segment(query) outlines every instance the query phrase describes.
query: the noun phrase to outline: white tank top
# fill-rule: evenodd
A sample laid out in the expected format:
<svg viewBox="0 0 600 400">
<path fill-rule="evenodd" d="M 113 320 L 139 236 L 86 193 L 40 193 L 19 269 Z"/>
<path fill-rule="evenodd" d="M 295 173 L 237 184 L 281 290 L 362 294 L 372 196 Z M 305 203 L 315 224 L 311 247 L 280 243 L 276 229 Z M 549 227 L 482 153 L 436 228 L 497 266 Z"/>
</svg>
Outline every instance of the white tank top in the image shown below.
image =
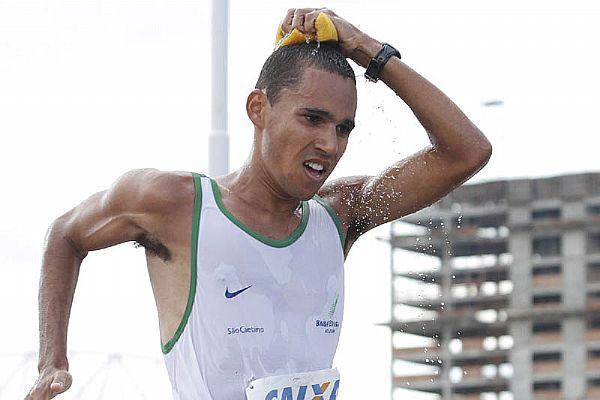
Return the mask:
<svg viewBox="0 0 600 400">
<path fill-rule="evenodd" d="M 187 306 L 181 322 L 173 338 L 162 347 L 175 400 L 245 400 L 245 388 L 251 380 L 268 376 L 312 371 L 331 368 L 342 324 L 344 296 L 343 251 L 341 241 L 341 225 L 333 210 L 318 195 L 302 203 L 302 219 L 298 227 L 287 239 L 273 240 L 251 230 L 225 208 L 216 182 L 206 176 L 193 173 L 196 194 L 192 229 L 191 280 Z"/>
</svg>

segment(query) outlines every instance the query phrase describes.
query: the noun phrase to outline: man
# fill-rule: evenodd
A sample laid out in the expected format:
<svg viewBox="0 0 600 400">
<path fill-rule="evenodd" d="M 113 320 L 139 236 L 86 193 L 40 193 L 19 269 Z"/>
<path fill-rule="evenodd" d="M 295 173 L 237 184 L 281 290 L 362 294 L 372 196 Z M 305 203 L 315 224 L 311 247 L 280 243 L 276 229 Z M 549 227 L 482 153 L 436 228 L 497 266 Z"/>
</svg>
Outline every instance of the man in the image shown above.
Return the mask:
<svg viewBox="0 0 600 400">
<path fill-rule="evenodd" d="M 249 158 L 238 171 L 216 178 L 184 172 L 163 172 L 151 169 L 131 171 L 121 176 L 110 189 L 95 194 L 53 222 L 48 233 L 40 283 L 40 334 L 39 377 L 26 399 L 49 399 L 68 389 L 71 383 L 66 352 L 67 325 L 80 265 L 87 252 L 134 240 L 146 248 L 147 263 L 158 312 L 163 352 L 176 399 L 242 400 L 261 378 L 330 369 L 340 330 L 343 305 L 343 262 L 354 242 L 368 230 L 431 205 L 479 171 L 491 157 L 491 143 L 442 92 L 402 62 L 397 54 L 327 9 L 290 9 L 281 25 L 285 34 L 297 29 L 306 35 L 315 35 L 315 20 L 322 11 L 332 19 L 338 34 L 338 44 L 299 44 L 278 48 L 265 63 L 255 89 L 247 97 L 247 113 L 254 126 L 254 144 Z M 369 76 L 383 80 L 412 110 L 429 135 L 431 145 L 374 176 L 354 176 L 325 183 L 345 151 L 354 122 L 356 99 L 355 77 L 345 58 L 350 58 L 365 69 L 384 48 L 388 58 L 368 70 Z M 267 398 L 279 399 L 276 389 Z M 322 387 L 314 386 L 315 396 Z"/>
</svg>

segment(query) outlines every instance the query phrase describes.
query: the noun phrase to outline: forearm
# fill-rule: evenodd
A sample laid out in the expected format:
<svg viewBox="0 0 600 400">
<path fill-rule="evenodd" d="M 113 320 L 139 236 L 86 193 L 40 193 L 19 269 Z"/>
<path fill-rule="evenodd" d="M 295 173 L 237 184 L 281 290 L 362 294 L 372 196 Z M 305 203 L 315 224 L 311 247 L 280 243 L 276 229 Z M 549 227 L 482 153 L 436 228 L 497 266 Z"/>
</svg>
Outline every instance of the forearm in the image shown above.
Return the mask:
<svg viewBox="0 0 600 400">
<path fill-rule="evenodd" d="M 398 95 L 411 109 L 428 134 L 430 141 L 439 151 L 461 160 L 479 160 L 488 153 L 491 145 L 485 136 L 443 92 L 396 57 L 392 57 L 386 64 L 380 74 L 380 79 Z M 355 61 L 364 67 L 368 65 L 369 60 L 376 55 L 381 48 L 381 43 L 369 37 L 365 37 L 356 51 Z"/>
<path fill-rule="evenodd" d="M 38 370 L 51 366 L 68 369 L 67 355 L 67 333 L 71 307 L 80 267 L 85 254 L 77 251 L 64 233 L 64 225 L 56 221 L 50 228 L 47 236 L 40 278 L 39 299 L 39 328 L 40 342 Z"/>
</svg>

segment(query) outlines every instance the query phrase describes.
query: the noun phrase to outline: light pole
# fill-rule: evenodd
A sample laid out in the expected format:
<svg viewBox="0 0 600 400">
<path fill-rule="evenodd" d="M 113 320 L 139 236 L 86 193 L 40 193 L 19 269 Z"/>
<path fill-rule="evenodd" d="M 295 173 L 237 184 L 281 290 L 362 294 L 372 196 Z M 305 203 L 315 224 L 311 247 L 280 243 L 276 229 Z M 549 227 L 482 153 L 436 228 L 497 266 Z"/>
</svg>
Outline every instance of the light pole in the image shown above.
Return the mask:
<svg viewBox="0 0 600 400">
<path fill-rule="evenodd" d="M 209 138 L 209 175 L 213 177 L 229 173 L 229 141 L 227 125 L 227 99 L 228 31 L 229 0 L 212 0 L 211 21 L 211 90 L 212 94 L 211 107 L 211 130 Z"/>
</svg>

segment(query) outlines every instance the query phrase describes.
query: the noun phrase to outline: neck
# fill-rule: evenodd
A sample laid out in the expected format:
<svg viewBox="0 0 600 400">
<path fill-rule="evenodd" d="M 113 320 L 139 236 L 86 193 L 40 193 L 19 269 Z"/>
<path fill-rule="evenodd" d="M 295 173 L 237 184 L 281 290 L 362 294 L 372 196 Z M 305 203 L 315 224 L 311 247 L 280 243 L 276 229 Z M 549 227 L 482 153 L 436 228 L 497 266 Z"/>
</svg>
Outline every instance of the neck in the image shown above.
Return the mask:
<svg viewBox="0 0 600 400">
<path fill-rule="evenodd" d="M 253 207 L 262 209 L 273 215 L 277 215 L 288 216 L 295 213 L 301 205 L 301 200 L 292 197 L 284 191 L 282 187 L 276 183 L 272 176 L 264 169 L 260 163 L 253 162 L 249 160 L 238 170 L 222 178 L 220 182 L 227 192 L 227 196 L 232 196 L 239 199 Z"/>
</svg>

